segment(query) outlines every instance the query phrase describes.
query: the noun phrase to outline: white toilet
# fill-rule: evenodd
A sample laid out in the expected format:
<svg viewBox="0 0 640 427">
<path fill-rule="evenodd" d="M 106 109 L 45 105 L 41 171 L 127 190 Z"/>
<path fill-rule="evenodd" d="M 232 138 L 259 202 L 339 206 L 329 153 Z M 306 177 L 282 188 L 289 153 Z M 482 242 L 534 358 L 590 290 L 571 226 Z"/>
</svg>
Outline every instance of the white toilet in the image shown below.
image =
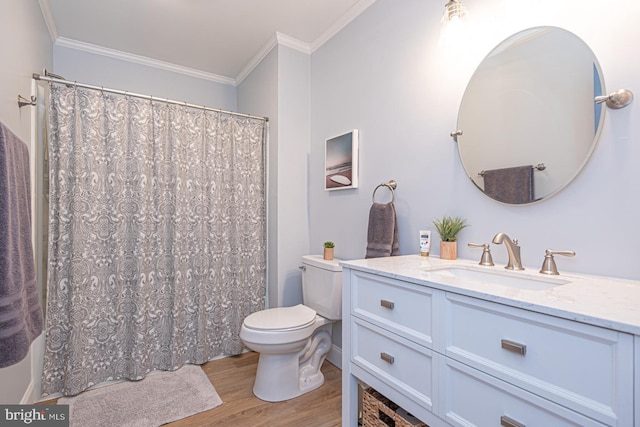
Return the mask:
<svg viewBox="0 0 640 427">
<path fill-rule="evenodd" d="M 241 328 L 240 337 L 248 348 L 260 353 L 255 382 L 253 390 L 255 396 L 265 401 L 276 402 L 294 398 L 320 387 L 325 382 L 320 368 L 326 356 L 331 349 L 331 328 L 334 321 L 341 319 L 342 284 L 341 268 L 338 264 L 339 260 L 324 260 L 321 255 L 302 256 L 302 277 L 303 305 L 268 309 L 254 313 L 246 317 Z"/>
</svg>

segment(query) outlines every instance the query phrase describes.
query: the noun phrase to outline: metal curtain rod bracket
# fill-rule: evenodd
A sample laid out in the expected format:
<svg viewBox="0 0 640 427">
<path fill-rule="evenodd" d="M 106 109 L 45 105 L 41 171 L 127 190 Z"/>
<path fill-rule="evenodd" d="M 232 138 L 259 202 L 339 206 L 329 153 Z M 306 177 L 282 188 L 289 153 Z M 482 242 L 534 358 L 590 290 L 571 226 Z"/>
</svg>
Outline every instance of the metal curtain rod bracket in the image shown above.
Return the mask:
<svg viewBox="0 0 640 427">
<path fill-rule="evenodd" d="M 43 72 L 44 76 L 50 77 L 61 80 L 66 80 L 65 78 L 57 74 L 52 73 L 50 72 L 46 69 L 44 69 Z"/>
<path fill-rule="evenodd" d="M 391 203 L 395 202 L 395 190 L 397 187 L 397 181 L 396 181 L 392 179 L 388 182 L 379 184 L 374 190 L 372 196 L 372 202 L 375 203 L 375 195 L 377 190 L 381 187 L 386 187 L 391 191 L 392 195 L 392 199 Z"/>
<path fill-rule="evenodd" d="M 163 102 L 170 104 L 179 105 L 199 109 L 206 111 L 210 111 L 241 117 L 262 120 L 266 122 L 269 121 L 268 117 L 258 116 L 208 107 L 201 105 L 192 104 L 182 101 L 169 100 L 131 92 L 97 86 L 75 82 L 71 82 L 63 79 L 53 77 L 53 75 L 45 71 L 46 75 L 41 75 L 33 72 L 32 79 L 62 84 L 72 87 L 79 87 L 84 88 L 133 97 L 143 99 Z"/>
<path fill-rule="evenodd" d="M 35 96 L 31 96 L 30 100 L 20 95 L 18 95 L 18 104 L 19 108 L 21 108 L 25 106 L 35 106 L 37 103 L 37 97 Z"/>
</svg>

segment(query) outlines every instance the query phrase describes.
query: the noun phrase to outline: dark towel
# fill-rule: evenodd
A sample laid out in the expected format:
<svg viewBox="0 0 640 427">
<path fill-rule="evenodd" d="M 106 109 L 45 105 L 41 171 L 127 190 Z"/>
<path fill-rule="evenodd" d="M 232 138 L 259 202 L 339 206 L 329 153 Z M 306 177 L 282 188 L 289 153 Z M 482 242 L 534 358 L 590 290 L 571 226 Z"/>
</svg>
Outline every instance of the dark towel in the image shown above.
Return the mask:
<svg viewBox="0 0 640 427">
<path fill-rule="evenodd" d="M 0 369 L 19 362 L 28 354 L 31 342 L 42 332 L 42 315 L 35 275 L 35 266 L 32 248 L 31 233 L 31 200 L 29 154 L 26 144 L 0 122 Z"/>
<path fill-rule="evenodd" d="M 368 240 L 365 258 L 372 258 L 394 256 L 399 255 L 398 230 L 397 219 L 394 204 L 392 203 L 383 204 L 374 202 L 370 209 L 368 229 Z"/>
<path fill-rule="evenodd" d="M 484 192 L 489 196 L 496 200 L 506 203 L 515 204 L 531 203 L 534 199 L 533 170 L 532 164 L 526 166 L 522 166 L 484 171 Z"/>
</svg>

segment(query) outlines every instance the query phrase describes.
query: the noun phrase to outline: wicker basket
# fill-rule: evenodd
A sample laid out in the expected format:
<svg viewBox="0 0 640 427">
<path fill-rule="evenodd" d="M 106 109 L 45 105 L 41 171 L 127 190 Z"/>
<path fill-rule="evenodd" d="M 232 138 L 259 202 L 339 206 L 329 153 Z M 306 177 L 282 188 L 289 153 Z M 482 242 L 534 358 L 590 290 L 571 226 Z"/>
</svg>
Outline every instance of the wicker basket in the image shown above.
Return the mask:
<svg viewBox="0 0 640 427">
<path fill-rule="evenodd" d="M 423 423 L 372 388 L 368 387 L 363 389 L 363 410 L 362 427 L 430 427 Z"/>
</svg>

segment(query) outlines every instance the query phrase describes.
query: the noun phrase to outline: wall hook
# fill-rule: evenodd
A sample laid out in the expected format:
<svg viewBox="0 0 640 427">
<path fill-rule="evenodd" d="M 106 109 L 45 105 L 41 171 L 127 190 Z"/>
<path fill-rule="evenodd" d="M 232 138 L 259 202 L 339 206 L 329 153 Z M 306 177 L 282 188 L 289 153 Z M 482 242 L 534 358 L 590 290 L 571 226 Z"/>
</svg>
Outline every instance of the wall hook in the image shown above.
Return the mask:
<svg viewBox="0 0 640 427">
<path fill-rule="evenodd" d="M 20 109 L 24 106 L 30 105 L 31 106 L 35 106 L 37 102 L 37 97 L 33 96 L 31 96 L 31 100 L 27 99 L 20 95 L 18 95 L 18 105 Z"/>
<path fill-rule="evenodd" d="M 631 90 L 625 89 L 621 89 L 615 91 L 608 95 L 595 97 L 595 102 L 598 104 L 602 103 L 606 103 L 607 107 L 614 109 L 620 109 L 625 107 L 629 105 L 633 100 L 633 94 Z"/>
</svg>

